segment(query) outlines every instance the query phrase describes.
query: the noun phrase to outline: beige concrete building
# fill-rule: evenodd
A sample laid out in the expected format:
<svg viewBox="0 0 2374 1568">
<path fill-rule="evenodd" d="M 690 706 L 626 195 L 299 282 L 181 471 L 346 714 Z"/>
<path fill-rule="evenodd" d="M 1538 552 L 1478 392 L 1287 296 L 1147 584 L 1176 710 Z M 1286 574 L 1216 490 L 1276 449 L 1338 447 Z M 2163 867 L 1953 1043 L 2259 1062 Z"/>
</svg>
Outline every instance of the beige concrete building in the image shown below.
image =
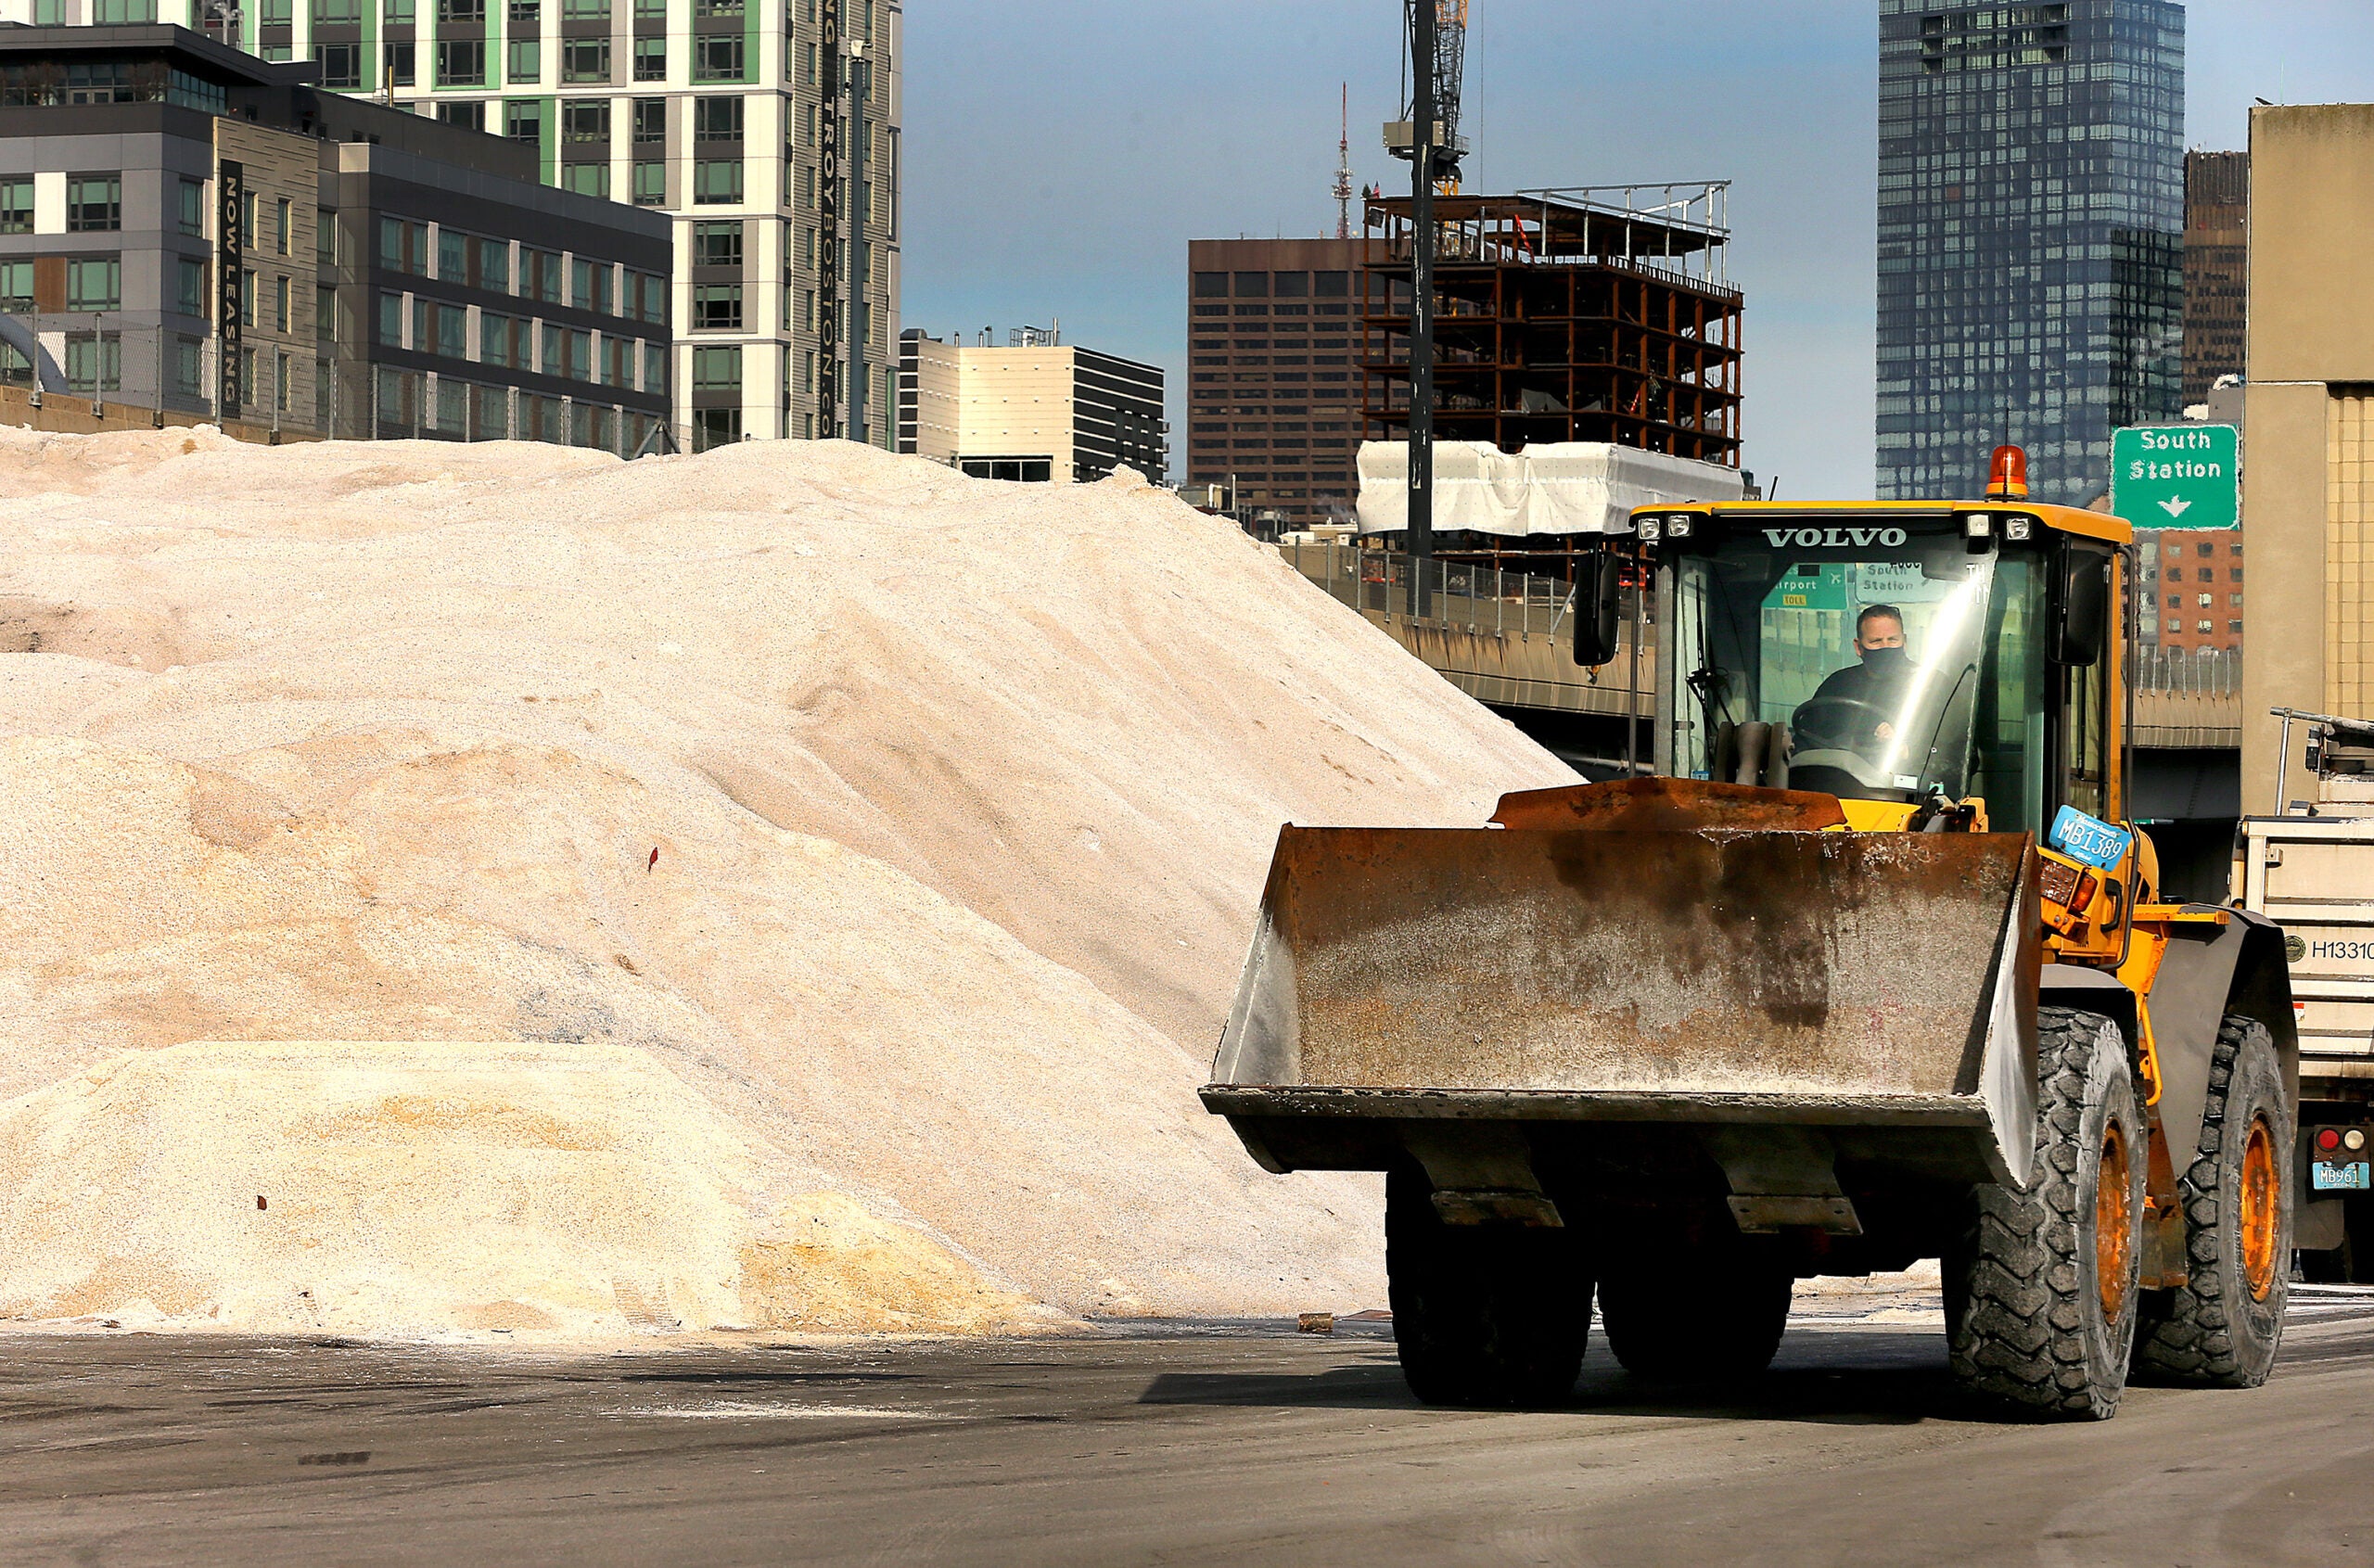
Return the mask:
<svg viewBox="0 0 2374 1568">
<path fill-rule="evenodd" d="M 901 337 L 899 395 L 899 450 L 946 463 L 976 477 L 1030 482 L 1089 481 L 1127 465 L 1160 483 L 1168 464 L 1162 370 L 1074 346 L 1035 340 L 1001 347 L 943 342 L 911 328 Z"/>
<path fill-rule="evenodd" d="M 2275 706 L 2374 719 L 2374 249 L 2365 240 L 2374 230 L 2374 104 L 2259 107 L 2251 117 L 2250 264 L 2247 337 L 2247 525 L 2251 544 L 2253 636 L 2244 668 L 2242 781 L 2245 810 L 2274 811 Z"/>
</svg>

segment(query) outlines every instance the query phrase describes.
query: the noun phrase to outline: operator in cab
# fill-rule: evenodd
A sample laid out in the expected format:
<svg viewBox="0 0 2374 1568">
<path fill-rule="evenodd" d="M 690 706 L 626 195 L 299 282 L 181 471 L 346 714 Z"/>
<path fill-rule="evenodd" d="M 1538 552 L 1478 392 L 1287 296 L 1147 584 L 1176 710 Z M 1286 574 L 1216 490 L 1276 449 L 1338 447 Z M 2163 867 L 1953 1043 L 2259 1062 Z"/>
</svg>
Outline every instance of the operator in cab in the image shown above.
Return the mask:
<svg viewBox="0 0 2374 1568">
<path fill-rule="evenodd" d="M 1907 647 L 1903 613 L 1893 605 L 1875 604 L 1865 606 L 1858 616 L 1853 644 L 1859 661 L 1832 672 L 1793 716 L 1792 732 L 1795 750 L 1844 749 L 1874 759 L 1892 737 L 1914 673 Z"/>
</svg>

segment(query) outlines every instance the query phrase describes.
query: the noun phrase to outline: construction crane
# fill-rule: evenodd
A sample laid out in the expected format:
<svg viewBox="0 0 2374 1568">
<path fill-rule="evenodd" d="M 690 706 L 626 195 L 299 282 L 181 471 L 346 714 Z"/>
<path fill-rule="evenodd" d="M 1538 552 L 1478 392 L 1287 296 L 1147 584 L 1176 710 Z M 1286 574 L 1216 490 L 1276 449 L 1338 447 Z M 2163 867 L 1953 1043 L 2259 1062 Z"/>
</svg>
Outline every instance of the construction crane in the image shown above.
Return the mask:
<svg viewBox="0 0 2374 1568">
<path fill-rule="evenodd" d="M 1433 347 L 1435 231 L 1434 198 L 1457 193 L 1464 146 L 1457 129 L 1469 0 L 1403 0 L 1406 45 L 1407 117 L 1384 128 L 1386 149 L 1412 163 L 1412 307 L 1409 358 L 1410 377 L 1406 547 L 1409 558 L 1409 604 L 1411 616 L 1424 616 L 1430 608 L 1425 569 L 1432 554 Z"/>
</svg>

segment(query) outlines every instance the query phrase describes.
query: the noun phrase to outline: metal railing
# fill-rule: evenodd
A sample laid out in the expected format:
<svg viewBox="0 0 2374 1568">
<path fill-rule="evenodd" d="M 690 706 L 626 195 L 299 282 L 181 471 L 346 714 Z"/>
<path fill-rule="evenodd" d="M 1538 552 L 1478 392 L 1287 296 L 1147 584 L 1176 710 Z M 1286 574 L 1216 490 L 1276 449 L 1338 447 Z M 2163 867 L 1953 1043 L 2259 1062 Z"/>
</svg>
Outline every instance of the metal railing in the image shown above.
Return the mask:
<svg viewBox="0 0 2374 1568">
<path fill-rule="evenodd" d="M 2138 691 L 2212 696 L 2238 696 L 2241 687 L 2241 652 L 2238 649 L 2184 649 L 2144 645 L 2136 650 L 2134 683 Z"/>
<path fill-rule="evenodd" d="M 1566 622 L 1573 590 L 1563 579 L 1430 560 L 1423 563 L 1422 587 L 1430 612 L 1417 620 L 1435 627 L 1519 637 L 1556 634 Z M 1344 604 L 1371 614 L 1403 619 L 1410 618 L 1410 556 L 1334 542 L 1278 546 L 1291 565 Z"/>
</svg>

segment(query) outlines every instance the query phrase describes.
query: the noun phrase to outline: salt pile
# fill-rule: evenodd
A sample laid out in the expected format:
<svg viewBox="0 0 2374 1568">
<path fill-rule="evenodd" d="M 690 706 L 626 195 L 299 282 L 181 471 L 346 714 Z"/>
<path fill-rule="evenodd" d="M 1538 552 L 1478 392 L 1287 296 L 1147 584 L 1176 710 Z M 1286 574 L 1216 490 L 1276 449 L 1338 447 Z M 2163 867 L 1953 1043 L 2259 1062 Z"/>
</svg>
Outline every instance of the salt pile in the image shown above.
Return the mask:
<svg viewBox="0 0 2374 1568">
<path fill-rule="evenodd" d="M 1266 1177 L 1196 1103 L 1280 822 L 1481 822 L 1501 791 L 1573 782 L 1564 768 L 1235 531 L 1127 477 L 1087 488 L 996 485 L 845 444 L 766 443 L 632 464 L 549 446 L 392 443 L 259 448 L 187 431 L 83 438 L 0 433 L 0 1316 L 397 1332 L 733 1327 L 985 1330 L 1076 1313 L 1270 1313 L 1375 1302 L 1383 1288 L 1376 1191 L 1357 1178 Z"/>
</svg>

